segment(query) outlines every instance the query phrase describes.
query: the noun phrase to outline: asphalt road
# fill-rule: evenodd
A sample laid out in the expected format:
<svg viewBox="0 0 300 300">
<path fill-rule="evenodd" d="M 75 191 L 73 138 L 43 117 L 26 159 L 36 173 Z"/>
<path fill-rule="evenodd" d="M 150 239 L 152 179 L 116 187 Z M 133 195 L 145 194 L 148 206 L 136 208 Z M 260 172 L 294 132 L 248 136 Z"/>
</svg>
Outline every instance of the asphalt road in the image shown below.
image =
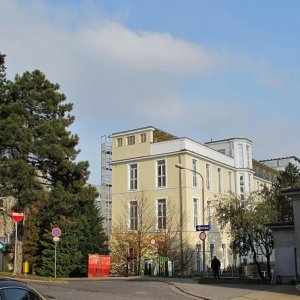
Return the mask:
<svg viewBox="0 0 300 300">
<path fill-rule="evenodd" d="M 99 300 L 103 299 L 108 300 L 127 299 L 133 300 L 144 299 L 142 300 L 151 299 L 173 300 L 200 299 L 183 293 L 175 287 L 164 282 L 135 280 L 115 279 L 93 280 L 80 279 L 61 282 L 31 282 L 31 284 L 44 294 L 53 296 L 58 300 Z"/>
</svg>

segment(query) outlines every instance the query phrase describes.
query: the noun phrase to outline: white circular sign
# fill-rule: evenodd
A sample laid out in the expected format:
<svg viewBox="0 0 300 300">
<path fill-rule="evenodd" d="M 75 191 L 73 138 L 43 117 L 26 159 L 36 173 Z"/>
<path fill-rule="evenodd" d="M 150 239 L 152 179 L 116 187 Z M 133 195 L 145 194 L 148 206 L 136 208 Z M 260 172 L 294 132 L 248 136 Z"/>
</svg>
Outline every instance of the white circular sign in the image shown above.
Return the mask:
<svg viewBox="0 0 300 300">
<path fill-rule="evenodd" d="M 200 232 L 199 237 L 201 240 L 205 240 L 206 239 L 206 235 L 205 232 L 201 231 L 203 232 Z"/>
<path fill-rule="evenodd" d="M 154 238 L 153 237 L 150 241 L 151 245 L 155 245 L 156 242 Z"/>
</svg>

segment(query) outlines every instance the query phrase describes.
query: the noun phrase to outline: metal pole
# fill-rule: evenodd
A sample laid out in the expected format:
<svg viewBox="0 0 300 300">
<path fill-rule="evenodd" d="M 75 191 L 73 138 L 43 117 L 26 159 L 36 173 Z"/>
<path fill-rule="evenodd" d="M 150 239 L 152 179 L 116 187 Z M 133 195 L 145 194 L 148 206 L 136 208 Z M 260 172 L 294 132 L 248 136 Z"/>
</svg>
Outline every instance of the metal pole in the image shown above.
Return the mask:
<svg viewBox="0 0 300 300">
<path fill-rule="evenodd" d="M 205 238 L 203 241 L 203 277 L 205 277 Z"/>
<path fill-rule="evenodd" d="M 15 222 L 15 247 L 14 251 L 15 249 L 14 254 L 14 270 L 13 274 L 16 275 L 17 259 L 17 236 L 18 222 Z"/>
<path fill-rule="evenodd" d="M 180 204 L 180 262 L 181 274 L 182 276 L 184 266 L 183 257 L 183 207 L 182 202 L 183 198 L 182 193 L 182 176 L 181 171 L 182 173 L 182 168 L 179 168 L 179 180 Z"/>
<path fill-rule="evenodd" d="M 56 258 L 57 256 L 56 251 L 57 243 L 55 240 L 54 244 L 55 242 L 55 276 L 54 276 L 56 279 Z"/>
</svg>

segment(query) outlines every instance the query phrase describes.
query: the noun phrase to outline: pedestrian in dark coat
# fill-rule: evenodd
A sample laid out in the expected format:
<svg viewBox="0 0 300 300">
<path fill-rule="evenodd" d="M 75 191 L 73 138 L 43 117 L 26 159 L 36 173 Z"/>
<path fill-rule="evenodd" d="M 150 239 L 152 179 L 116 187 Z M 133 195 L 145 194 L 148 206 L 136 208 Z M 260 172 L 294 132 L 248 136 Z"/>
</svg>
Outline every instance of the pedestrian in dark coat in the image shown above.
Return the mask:
<svg viewBox="0 0 300 300">
<path fill-rule="evenodd" d="M 214 256 L 211 262 L 211 268 L 213 269 L 214 275 L 215 280 L 216 278 L 220 279 L 220 268 L 221 264 L 219 258 L 218 260 L 216 256 Z"/>
</svg>

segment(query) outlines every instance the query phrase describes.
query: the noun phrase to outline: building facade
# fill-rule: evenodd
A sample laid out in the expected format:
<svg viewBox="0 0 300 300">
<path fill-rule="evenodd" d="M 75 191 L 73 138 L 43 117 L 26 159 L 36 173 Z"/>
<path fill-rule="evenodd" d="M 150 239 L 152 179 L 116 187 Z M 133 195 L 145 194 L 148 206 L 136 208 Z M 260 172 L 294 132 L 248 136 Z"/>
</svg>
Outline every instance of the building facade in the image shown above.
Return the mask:
<svg viewBox="0 0 300 300">
<path fill-rule="evenodd" d="M 239 258 L 233 256 L 230 250 L 227 232 L 217 224 L 214 214 L 214 208 L 213 204 L 217 196 L 225 195 L 232 192 L 238 195 L 246 195 L 258 189 L 264 184 L 270 185 L 277 172 L 252 159 L 252 142 L 244 138 L 234 138 L 202 144 L 185 137 L 179 138 L 154 127 L 147 127 L 115 133 L 111 135 L 112 141 L 112 229 L 117 221 L 123 218 L 128 218 L 127 223 L 129 229 L 135 230 L 137 214 L 135 215 L 136 195 L 141 192 L 149 203 L 149 207 L 154 217 L 153 231 L 168 231 L 168 222 L 172 217 L 178 220 L 181 241 L 188 241 L 190 248 L 195 250 L 196 261 L 192 267 L 192 271 L 203 270 L 203 253 L 205 253 L 205 265 L 209 265 L 212 256 L 216 255 L 220 259 L 222 268 L 239 263 Z M 203 252 L 203 242 L 199 237 L 198 225 L 209 225 L 210 230 L 206 232 L 205 247 Z M 263 173 L 269 176 L 261 176 L 258 171 L 263 165 L 265 169 Z M 128 213 L 124 213 L 124 209 L 128 209 Z"/>
<path fill-rule="evenodd" d="M 290 157 L 285 157 L 272 159 L 262 160 L 260 162 L 270 167 L 279 171 L 284 171 L 286 166 L 290 163 L 294 165 L 299 169 L 300 169 L 300 159 L 295 156 L 288 156 Z"/>
</svg>

